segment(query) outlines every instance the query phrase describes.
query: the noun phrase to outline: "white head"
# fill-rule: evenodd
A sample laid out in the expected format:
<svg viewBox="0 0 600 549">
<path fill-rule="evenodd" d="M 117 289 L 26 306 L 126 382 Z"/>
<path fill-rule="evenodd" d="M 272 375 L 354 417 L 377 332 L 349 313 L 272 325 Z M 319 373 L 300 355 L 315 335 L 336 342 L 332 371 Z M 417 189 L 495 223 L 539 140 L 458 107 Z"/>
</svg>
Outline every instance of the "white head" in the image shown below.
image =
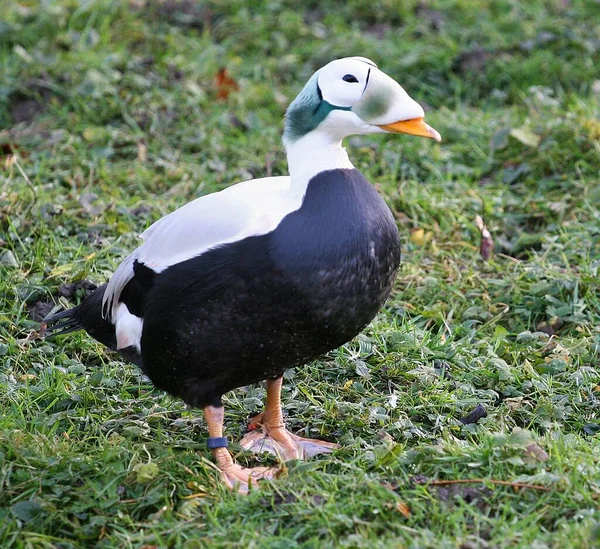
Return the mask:
<svg viewBox="0 0 600 549">
<path fill-rule="evenodd" d="M 399 84 L 383 72 L 370 60 L 362 57 L 350 57 L 333 61 L 315 72 L 287 110 L 285 122 L 284 143 L 288 146 L 302 138 L 310 135 L 321 142 L 340 143 L 343 138 L 350 135 L 392 132 L 424 136 L 440 141 L 441 137 L 438 132 L 423 122 L 424 112 L 421 106 L 413 100 Z"/>
</svg>

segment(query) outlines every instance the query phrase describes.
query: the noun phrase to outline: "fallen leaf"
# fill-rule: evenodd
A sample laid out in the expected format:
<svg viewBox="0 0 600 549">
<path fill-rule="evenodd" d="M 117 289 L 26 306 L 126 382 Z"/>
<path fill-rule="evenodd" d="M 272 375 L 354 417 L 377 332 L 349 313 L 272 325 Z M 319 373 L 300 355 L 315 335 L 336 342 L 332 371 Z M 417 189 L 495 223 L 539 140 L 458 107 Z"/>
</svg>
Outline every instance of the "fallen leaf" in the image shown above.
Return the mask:
<svg viewBox="0 0 600 549">
<path fill-rule="evenodd" d="M 534 461 L 540 462 L 544 462 L 548 460 L 549 456 L 547 452 L 542 448 L 538 445 L 534 443 L 530 443 L 525 449 L 526 456 L 530 459 Z"/>
<path fill-rule="evenodd" d="M 471 424 L 477 423 L 480 419 L 487 417 L 487 412 L 485 408 L 482 404 L 478 404 L 471 412 L 459 420 L 462 423 L 466 425 Z"/>
<path fill-rule="evenodd" d="M 429 231 L 425 231 L 424 229 L 420 228 L 416 228 L 411 231 L 410 235 L 410 239 L 412 243 L 418 246 L 422 246 L 428 243 L 433 237 L 433 233 Z"/>
<path fill-rule="evenodd" d="M 28 152 L 23 150 L 20 146 L 10 142 L 2 142 L 0 145 L 0 158 L 5 158 L 5 162 L 9 158 L 15 159 L 17 155 L 21 158 L 26 158 L 30 155 Z"/>
<path fill-rule="evenodd" d="M 409 518 L 411 513 L 409 507 L 404 502 L 400 501 L 398 501 L 395 506 L 396 510 L 402 514 L 405 518 Z"/>
<path fill-rule="evenodd" d="M 528 128 L 524 127 L 519 128 L 515 128 L 511 129 L 510 134 L 511 136 L 523 144 L 534 148 L 538 147 L 541 141 L 541 136 L 536 134 Z"/>
<path fill-rule="evenodd" d="M 543 321 L 539 323 L 536 327 L 536 331 L 545 333 L 551 336 L 556 334 L 565 324 L 564 320 L 558 317 L 554 317 L 549 321 Z"/>
<path fill-rule="evenodd" d="M 228 98 L 231 92 L 239 90 L 239 86 L 235 80 L 229 76 L 229 74 L 226 68 L 221 68 L 217 73 L 214 79 L 214 84 L 217 91 L 217 98 L 224 100 Z"/>
<path fill-rule="evenodd" d="M 20 376 L 19 375 L 18 381 L 28 381 L 36 379 L 38 377 L 34 374 L 24 374 Z"/>
</svg>

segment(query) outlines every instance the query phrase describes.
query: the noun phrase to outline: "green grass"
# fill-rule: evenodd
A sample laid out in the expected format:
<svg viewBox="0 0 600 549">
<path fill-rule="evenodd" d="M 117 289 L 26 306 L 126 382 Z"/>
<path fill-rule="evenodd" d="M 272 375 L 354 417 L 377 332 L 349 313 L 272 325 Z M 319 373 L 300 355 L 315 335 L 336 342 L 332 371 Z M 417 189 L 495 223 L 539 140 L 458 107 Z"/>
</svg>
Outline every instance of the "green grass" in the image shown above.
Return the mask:
<svg viewBox="0 0 600 549">
<path fill-rule="evenodd" d="M 0 546 L 5 547 L 247 547 L 580 548 L 600 545 L 600 140 L 599 5 L 594 1 L 451 0 L 308 3 L 301 9 L 291 1 L 247 2 L 100 2 L 5 0 L 0 23 L 0 295 Z M 349 138 L 350 157 L 383 194 L 398 219 L 405 255 L 392 299 L 363 335 L 315 363 L 288 373 L 283 400 L 292 430 L 339 441 L 343 447 L 332 456 L 290 465 L 286 476 L 243 498 L 220 487 L 206 450 L 202 414 L 157 390 L 138 371 L 81 333 L 51 341 L 36 340 L 33 312 L 79 302 L 82 292 L 59 298 L 60 285 L 84 279 L 104 282 L 149 223 L 191 199 L 249 177 L 283 174 L 287 168 L 280 139 L 284 109 L 314 70 L 332 58 L 352 55 L 369 56 L 428 108 L 427 121 L 445 137 L 441 145 L 410 137 Z M 265 387 L 247 387 L 226 396 L 227 433 L 238 441 L 249 417 L 261 409 Z M 486 263 L 480 256 L 476 216 L 481 214 L 495 239 L 495 255 Z M 224 66 L 241 87 L 225 101 L 216 99 L 214 76 Z M 431 481 L 482 479 L 538 485 L 525 489 L 491 482 L 441 485 Z M 481 403 L 488 415 L 472 425 L 459 421 Z M 258 460 L 234 447 L 242 464 L 256 464 Z"/>
</svg>

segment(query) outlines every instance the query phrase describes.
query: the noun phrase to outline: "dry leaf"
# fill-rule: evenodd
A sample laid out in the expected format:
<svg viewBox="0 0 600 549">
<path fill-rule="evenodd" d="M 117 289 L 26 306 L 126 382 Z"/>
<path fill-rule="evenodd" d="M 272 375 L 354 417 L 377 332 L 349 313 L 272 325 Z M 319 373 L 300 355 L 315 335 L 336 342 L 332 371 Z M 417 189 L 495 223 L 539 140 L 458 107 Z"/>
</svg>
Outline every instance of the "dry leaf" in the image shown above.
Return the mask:
<svg viewBox="0 0 600 549">
<path fill-rule="evenodd" d="M 228 72 L 226 68 L 221 68 L 217 73 L 214 80 L 214 84 L 217 92 L 217 97 L 224 100 L 227 99 L 231 92 L 239 90 L 239 86 L 235 80 L 229 76 Z"/>
<path fill-rule="evenodd" d="M 422 246 L 428 243 L 433 237 L 433 233 L 429 231 L 425 231 L 424 229 L 420 228 L 416 228 L 411 231 L 410 235 L 410 239 L 412 243 L 418 246 Z"/>
<path fill-rule="evenodd" d="M 541 137 L 529 129 L 530 128 L 523 127 L 519 128 L 515 128 L 510 131 L 510 135 L 517 140 L 523 144 L 533 148 L 537 148 L 541 141 Z"/>
<path fill-rule="evenodd" d="M 547 452 L 541 447 L 534 443 L 530 443 L 525 449 L 526 455 L 533 460 L 540 462 L 544 462 L 548 460 L 549 456 Z"/>
<path fill-rule="evenodd" d="M 481 419 L 487 417 L 487 412 L 485 408 L 482 404 L 478 404 L 471 412 L 462 418 L 458 420 L 465 425 L 477 423 Z"/>
<path fill-rule="evenodd" d="M 13 143 L 7 142 L 2 142 L 0 145 L 0 159 L 4 159 L 5 166 L 8 170 L 17 160 L 17 156 L 21 158 L 26 158 L 30 155 L 28 152 L 21 149 L 22 148 Z"/>
<path fill-rule="evenodd" d="M 400 501 L 398 501 L 395 506 L 396 510 L 402 514 L 405 518 L 409 518 L 411 513 L 410 514 L 410 509 L 404 502 Z"/>
<path fill-rule="evenodd" d="M 554 317 L 547 321 L 543 321 L 539 323 L 536 327 L 536 331 L 545 333 L 551 336 L 555 335 L 565 324 L 564 320 L 558 317 Z"/>
<path fill-rule="evenodd" d="M 19 375 L 18 381 L 28 381 L 36 379 L 37 376 L 34 374 L 24 374 L 20 376 Z"/>
</svg>

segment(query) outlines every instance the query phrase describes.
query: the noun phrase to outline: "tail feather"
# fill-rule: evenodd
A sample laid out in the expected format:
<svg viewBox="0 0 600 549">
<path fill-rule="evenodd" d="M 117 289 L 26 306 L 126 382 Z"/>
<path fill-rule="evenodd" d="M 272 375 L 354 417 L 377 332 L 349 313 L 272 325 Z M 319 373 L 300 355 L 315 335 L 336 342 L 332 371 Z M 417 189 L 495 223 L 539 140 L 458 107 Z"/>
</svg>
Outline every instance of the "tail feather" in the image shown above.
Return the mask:
<svg viewBox="0 0 600 549">
<path fill-rule="evenodd" d="M 48 336 L 65 335 L 80 330 L 84 330 L 96 339 L 110 348 L 116 350 L 116 341 L 114 324 L 102 318 L 101 309 L 101 304 L 106 285 L 98 287 L 94 293 L 85 298 L 83 302 L 76 307 L 47 316 L 42 322 L 45 326 L 43 332 Z"/>
<path fill-rule="evenodd" d="M 119 352 L 123 357 L 137 365 L 145 371 L 141 355 L 135 346 L 117 350 L 115 327 L 108 319 L 102 317 L 102 300 L 106 287 L 105 283 L 79 305 L 73 308 L 50 315 L 42 320 L 42 331 L 46 337 L 69 334 L 80 330 L 84 330 L 93 337 L 111 349 Z"/>
<path fill-rule="evenodd" d="M 50 315 L 46 317 L 42 320 L 43 326 L 43 332 L 46 337 L 52 337 L 58 335 L 62 335 L 85 329 L 78 316 L 79 306 Z"/>
</svg>

